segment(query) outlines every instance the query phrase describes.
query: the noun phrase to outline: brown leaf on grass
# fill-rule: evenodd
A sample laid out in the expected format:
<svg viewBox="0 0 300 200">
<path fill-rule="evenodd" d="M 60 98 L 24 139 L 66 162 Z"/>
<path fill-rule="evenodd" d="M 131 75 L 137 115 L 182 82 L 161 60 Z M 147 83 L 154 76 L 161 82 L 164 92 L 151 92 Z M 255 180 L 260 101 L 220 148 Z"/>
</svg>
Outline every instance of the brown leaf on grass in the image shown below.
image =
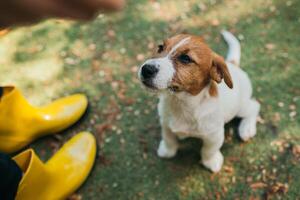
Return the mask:
<svg viewBox="0 0 300 200">
<path fill-rule="evenodd" d="M 126 95 L 127 87 L 126 83 L 124 81 L 120 81 L 121 80 L 117 81 L 114 81 L 110 84 L 112 84 L 112 88 L 116 91 L 116 94 L 119 100 L 120 99 L 124 104 L 128 105 L 132 105 L 131 104 L 135 103 L 135 99 L 131 97 L 129 97 Z"/>
<path fill-rule="evenodd" d="M 265 124 L 265 120 L 260 116 L 257 117 L 257 122 L 261 124 Z"/>
<path fill-rule="evenodd" d="M 210 20 L 212 21 L 210 22 L 212 26 L 219 26 L 220 25 L 220 21 L 217 19 L 212 19 L 214 20 Z"/>
<path fill-rule="evenodd" d="M 68 200 L 82 200 L 82 196 L 79 194 L 73 194 L 66 199 Z"/>
<path fill-rule="evenodd" d="M 101 124 L 96 126 L 96 132 L 99 134 L 101 134 L 108 129 L 111 129 L 112 125 L 108 123 L 103 123 Z"/>
<path fill-rule="evenodd" d="M 234 172 L 234 168 L 230 166 L 226 166 L 226 164 L 223 168 L 226 173 L 230 173 L 230 174 Z"/>
<path fill-rule="evenodd" d="M 107 120 L 102 123 L 97 125 L 96 126 L 96 134 L 97 140 L 99 144 L 102 144 L 105 137 L 105 132 L 108 130 L 112 129 L 113 122 L 117 120 L 117 116 L 119 115 L 120 111 L 120 109 L 118 105 L 114 99 L 113 98 L 110 100 L 110 104 L 107 107 L 107 109 L 103 111 L 104 118 Z"/>
<path fill-rule="evenodd" d="M 272 155 L 271 158 L 271 159 L 274 163 L 277 159 L 277 156 L 276 155 Z"/>
<path fill-rule="evenodd" d="M 300 145 L 294 145 L 292 148 L 292 152 L 295 157 L 299 157 L 300 159 Z"/>
<path fill-rule="evenodd" d="M 111 129 L 112 127 L 112 125 L 110 123 L 106 122 L 98 125 L 96 125 L 96 135 L 98 144 L 102 144 L 104 140 L 105 136 L 105 131 Z"/>
<path fill-rule="evenodd" d="M 217 190 L 216 195 L 216 200 L 220 200 L 221 199 L 221 195 Z"/>
<path fill-rule="evenodd" d="M 222 186 L 222 191 L 224 195 L 225 192 L 225 195 L 228 191 L 228 188 L 226 186 Z"/>
<path fill-rule="evenodd" d="M 122 102 L 126 105 L 131 105 L 135 103 L 137 101 L 133 98 L 125 98 L 125 100 L 124 98 Z"/>
<path fill-rule="evenodd" d="M 289 109 L 293 111 L 296 110 L 296 105 L 294 104 L 290 104 L 289 107 Z"/>
<path fill-rule="evenodd" d="M 261 198 L 255 196 L 251 196 L 250 195 L 249 200 L 260 200 Z"/>
<path fill-rule="evenodd" d="M 107 158 L 107 157 L 102 154 L 100 154 L 99 157 L 99 159 L 98 159 L 101 164 L 101 165 L 105 166 L 109 166 L 112 162 L 113 161 Z"/>
<path fill-rule="evenodd" d="M 285 151 L 285 149 L 289 148 L 291 144 L 286 141 L 287 140 L 280 139 L 278 140 L 276 140 L 271 142 L 271 146 L 276 146 L 279 152 L 281 153 Z"/>
<path fill-rule="evenodd" d="M 146 139 L 142 136 L 141 135 L 138 139 L 139 143 L 142 147 L 144 153 L 147 153 L 148 151 L 148 144 Z"/>
<path fill-rule="evenodd" d="M 137 60 L 139 61 L 143 61 L 145 58 L 146 57 L 142 54 L 138 54 L 136 57 Z"/>
<path fill-rule="evenodd" d="M 246 182 L 249 183 L 253 181 L 253 177 L 250 176 L 246 178 Z"/>
<path fill-rule="evenodd" d="M 151 49 L 150 50 L 155 48 L 155 43 L 153 42 L 149 42 L 147 46 L 149 48 L 147 49 Z"/>
<path fill-rule="evenodd" d="M 137 67 L 139 66 L 134 65 L 136 66 L 132 66 L 131 68 L 131 72 L 136 73 L 137 73 L 139 68 Z"/>
<path fill-rule="evenodd" d="M 109 123 L 112 123 L 114 120 L 115 122 L 115 120 L 120 112 L 120 109 L 118 105 L 114 99 L 111 99 L 110 104 L 108 107 L 108 108 L 104 114 L 107 120 L 105 120 Z"/>
<path fill-rule="evenodd" d="M 213 181 L 214 181 L 215 178 L 218 177 L 218 173 L 212 173 L 210 177 L 210 180 Z"/>
<path fill-rule="evenodd" d="M 278 106 L 282 108 L 283 106 L 284 108 L 284 103 L 282 102 L 278 102 Z"/>
<path fill-rule="evenodd" d="M 297 112 L 295 111 L 293 111 L 289 113 L 290 118 L 294 118 L 297 114 Z"/>
<path fill-rule="evenodd" d="M 233 162 L 240 161 L 240 157 L 232 156 L 230 156 L 226 159 L 229 161 Z"/>
<path fill-rule="evenodd" d="M 107 36 L 111 38 L 114 38 L 116 35 L 115 31 L 111 29 L 107 31 Z"/>
<path fill-rule="evenodd" d="M 256 182 L 254 183 L 253 183 L 250 185 L 251 189 L 257 189 L 266 188 L 267 186 L 268 185 L 262 182 Z"/>
<path fill-rule="evenodd" d="M 284 194 L 287 193 L 288 189 L 288 184 L 284 184 L 279 182 L 277 182 L 271 186 L 268 191 L 268 194 L 273 194 L 280 193 Z"/>
<path fill-rule="evenodd" d="M 207 6 L 202 2 L 201 3 L 200 2 L 198 6 L 202 12 L 203 12 L 207 10 Z"/>
<path fill-rule="evenodd" d="M 275 123 L 280 121 L 281 120 L 281 116 L 280 113 L 276 112 L 275 112 L 272 118 L 272 121 Z"/>
<path fill-rule="evenodd" d="M 137 195 L 139 197 L 144 197 L 144 193 L 142 192 L 138 192 Z"/>
<path fill-rule="evenodd" d="M 276 45 L 272 43 L 267 43 L 265 46 L 265 47 L 267 50 L 271 50 L 275 49 Z"/>
</svg>

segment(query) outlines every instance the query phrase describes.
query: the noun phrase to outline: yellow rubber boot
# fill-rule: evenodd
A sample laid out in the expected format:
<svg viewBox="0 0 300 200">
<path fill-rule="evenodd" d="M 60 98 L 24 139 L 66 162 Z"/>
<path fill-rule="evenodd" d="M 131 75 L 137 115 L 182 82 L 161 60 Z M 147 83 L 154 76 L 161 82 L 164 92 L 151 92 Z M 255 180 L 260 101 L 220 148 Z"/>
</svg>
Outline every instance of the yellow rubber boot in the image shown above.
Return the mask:
<svg viewBox="0 0 300 200">
<path fill-rule="evenodd" d="M 0 87 L 0 152 L 10 153 L 19 150 L 37 138 L 45 135 L 59 132 L 73 124 L 84 114 L 88 104 L 87 99 L 84 95 L 78 94 L 59 99 L 46 106 L 40 107 L 35 107 L 29 104 L 18 89 L 9 85 L 8 87 Z"/>
<path fill-rule="evenodd" d="M 83 132 L 76 135 L 72 138 L 50 159 L 44 164 L 37 156 L 32 149 L 27 150 L 18 155 L 13 158 L 16 162 L 23 172 L 23 176 L 17 191 L 16 200 L 60 200 L 65 199 L 70 195 L 76 191 L 85 180 L 91 170 L 94 163 L 96 152 L 96 142 L 94 136 L 87 132 Z"/>
</svg>

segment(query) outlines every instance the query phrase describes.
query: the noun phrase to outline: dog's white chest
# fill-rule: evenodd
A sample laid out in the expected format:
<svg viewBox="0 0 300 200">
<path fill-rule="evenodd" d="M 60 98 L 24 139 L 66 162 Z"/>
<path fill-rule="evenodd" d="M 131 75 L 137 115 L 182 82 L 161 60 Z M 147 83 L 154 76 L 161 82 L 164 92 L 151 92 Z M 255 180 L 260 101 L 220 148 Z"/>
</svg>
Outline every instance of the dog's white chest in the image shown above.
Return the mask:
<svg viewBox="0 0 300 200">
<path fill-rule="evenodd" d="M 174 105 L 170 104 L 168 105 L 172 107 L 168 107 L 167 112 L 167 117 L 165 117 L 166 123 L 169 128 L 172 132 L 174 134 L 179 138 L 182 139 L 188 137 L 192 137 L 199 133 L 198 128 L 197 118 L 195 116 L 194 110 L 191 109 L 181 105 Z"/>
<path fill-rule="evenodd" d="M 172 116 L 169 118 L 169 122 L 168 125 L 172 132 L 178 136 L 179 138 L 183 138 L 190 137 L 192 132 L 193 134 L 195 131 L 195 124 L 190 123 L 189 124 L 185 118 L 177 116 Z"/>
<path fill-rule="evenodd" d="M 222 124 L 222 116 L 218 115 L 219 111 L 217 106 L 215 106 L 216 100 L 211 99 L 207 101 L 203 101 L 199 104 L 198 101 L 185 104 L 170 98 L 162 96 L 160 100 L 159 106 L 158 106 L 162 124 L 168 127 L 171 131 L 174 134 L 180 139 L 188 137 L 200 137 L 204 135 L 209 133 L 216 128 L 216 124 Z"/>
</svg>

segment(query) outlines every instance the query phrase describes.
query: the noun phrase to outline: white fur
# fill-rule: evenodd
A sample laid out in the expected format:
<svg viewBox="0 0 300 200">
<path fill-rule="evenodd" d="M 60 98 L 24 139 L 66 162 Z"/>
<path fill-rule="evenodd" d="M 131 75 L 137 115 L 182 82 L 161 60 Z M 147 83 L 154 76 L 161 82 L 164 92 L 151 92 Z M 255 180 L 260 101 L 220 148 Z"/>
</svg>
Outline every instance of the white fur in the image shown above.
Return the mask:
<svg viewBox="0 0 300 200">
<path fill-rule="evenodd" d="M 228 53 L 226 59 L 227 61 L 232 62 L 238 65 L 239 67 L 241 54 L 241 49 L 240 44 L 236 37 L 231 33 L 227 31 L 224 30 L 220 32 L 227 43 L 229 48 Z"/>
<path fill-rule="evenodd" d="M 169 57 L 180 47 L 186 43 L 190 40 L 190 37 L 185 37 L 187 38 L 184 38 L 175 45 L 168 54 L 167 57 Z"/>
<path fill-rule="evenodd" d="M 154 65 L 159 70 L 157 74 L 153 80 L 153 85 L 158 89 L 166 89 L 169 85 L 174 75 L 175 71 L 175 69 L 171 60 L 167 57 L 163 57 L 163 58 L 150 59 L 145 62 L 142 66 L 146 64 Z M 139 78 L 142 79 L 141 75 L 141 71 L 142 67 L 141 66 L 138 75 L 139 73 Z"/>
<path fill-rule="evenodd" d="M 173 93 L 165 90 L 160 93 L 158 108 L 162 130 L 162 138 L 157 152 L 160 157 L 169 158 L 175 156 L 178 148 L 178 139 L 189 137 L 201 138 L 203 141 L 203 146 L 201 151 L 202 161 L 203 165 L 214 172 L 220 171 L 223 163 L 223 157 L 220 150 L 224 140 L 224 124 L 237 116 L 243 118 L 239 127 L 239 136 L 245 141 L 256 135 L 256 120 L 260 107 L 259 103 L 255 100 L 251 99 L 252 91 L 250 80 L 246 73 L 234 64 L 226 62 L 231 75 L 234 87 L 233 89 L 229 89 L 223 81 L 218 86 L 218 97 L 211 97 L 208 90 L 209 86 L 201 91 L 198 95 L 193 96 L 185 92 Z"/>
</svg>

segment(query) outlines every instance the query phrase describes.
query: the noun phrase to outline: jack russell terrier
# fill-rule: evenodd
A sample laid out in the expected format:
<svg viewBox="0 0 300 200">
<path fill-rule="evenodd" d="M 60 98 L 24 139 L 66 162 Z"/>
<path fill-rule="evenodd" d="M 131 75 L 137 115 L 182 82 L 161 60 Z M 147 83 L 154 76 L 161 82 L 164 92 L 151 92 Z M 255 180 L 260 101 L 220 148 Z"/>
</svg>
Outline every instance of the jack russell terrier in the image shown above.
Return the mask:
<svg viewBox="0 0 300 200">
<path fill-rule="evenodd" d="M 224 141 L 224 124 L 236 117 L 242 118 L 239 128 L 239 134 L 242 140 L 246 141 L 251 138 L 256 134 L 256 119 L 259 113 L 260 105 L 256 100 L 252 98 L 252 88 L 250 80 L 247 74 L 239 67 L 240 61 L 240 43 L 232 34 L 226 31 L 222 31 L 222 34 L 229 47 L 229 51 L 225 62 L 222 57 L 211 50 L 201 37 L 193 35 L 184 34 L 180 34 L 165 40 L 163 44 L 158 46 L 157 55 L 145 62 L 140 68 L 138 74 L 140 80 L 146 87 L 158 92 L 159 96 L 158 110 L 162 129 L 162 136 L 157 153 L 159 157 L 166 158 L 170 158 L 175 156 L 179 146 L 178 139 L 189 137 L 199 138 L 203 140 L 203 144 L 201 152 L 202 164 L 213 172 L 217 172 L 221 170 L 223 162 L 223 156 L 220 149 Z"/>
</svg>

